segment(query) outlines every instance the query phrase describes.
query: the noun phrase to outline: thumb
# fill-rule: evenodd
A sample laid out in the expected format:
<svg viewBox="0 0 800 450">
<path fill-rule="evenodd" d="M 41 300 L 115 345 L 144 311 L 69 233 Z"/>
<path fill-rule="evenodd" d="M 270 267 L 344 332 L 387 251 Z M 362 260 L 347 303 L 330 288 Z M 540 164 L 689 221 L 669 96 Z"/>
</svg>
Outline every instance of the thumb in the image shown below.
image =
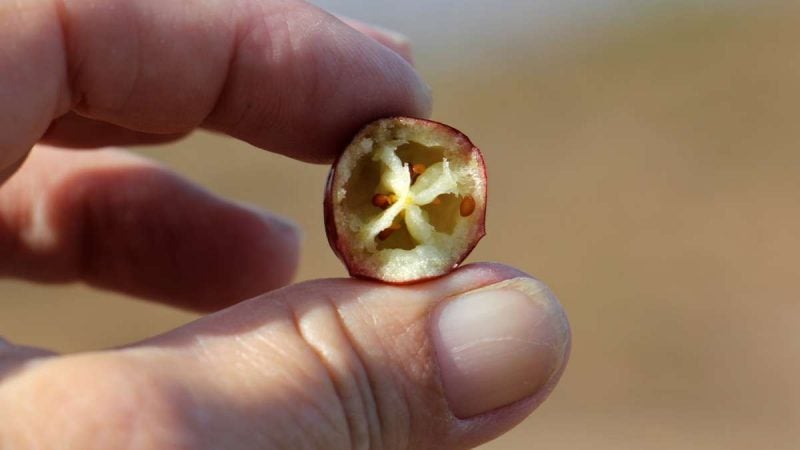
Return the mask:
<svg viewBox="0 0 800 450">
<path fill-rule="evenodd" d="M 319 280 L 292 286 L 228 308 L 170 333 L 118 351 L 74 356 L 48 363 L 51 371 L 36 370 L 26 383 L 16 380 L 16 398 L 28 391 L 34 398 L 54 402 L 55 415 L 36 415 L 40 429 L 52 430 L 61 442 L 82 443 L 79 448 L 117 448 L 135 436 L 138 448 L 247 449 L 455 449 L 475 447 L 505 432 L 531 413 L 548 395 L 563 370 L 570 344 L 569 325 L 556 299 L 542 283 L 506 266 L 480 264 L 465 267 L 441 279 L 402 288 L 357 280 Z M 27 421 L 18 414 L 7 427 Z"/>
<path fill-rule="evenodd" d="M 225 436 L 265 436 L 269 444 L 263 448 L 378 448 L 393 449 L 460 448 L 476 446 L 504 432 L 528 415 L 549 394 L 565 364 L 570 339 L 566 317 L 552 293 L 541 283 L 505 266 L 475 264 L 437 281 L 404 287 L 396 287 L 355 280 L 322 280 L 301 284 L 260 297 L 206 318 L 175 333 L 155 339 L 139 350 L 147 354 L 151 346 L 174 346 L 178 351 L 180 379 L 192 390 L 195 406 L 214 416 L 219 429 L 204 429 L 201 423 L 195 423 L 197 433 L 210 432 L 201 442 L 216 443 L 208 448 L 234 448 Z"/>
</svg>

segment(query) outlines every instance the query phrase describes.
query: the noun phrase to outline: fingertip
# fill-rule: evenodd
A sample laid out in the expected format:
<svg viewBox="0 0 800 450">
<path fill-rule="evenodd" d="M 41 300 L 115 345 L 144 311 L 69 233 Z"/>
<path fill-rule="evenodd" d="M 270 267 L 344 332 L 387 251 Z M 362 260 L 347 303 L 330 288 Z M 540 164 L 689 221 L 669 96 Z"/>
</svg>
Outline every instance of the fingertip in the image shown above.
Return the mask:
<svg viewBox="0 0 800 450">
<path fill-rule="evenodd" d="M 0 263 L 0 273 L 39 281 L 62 282 L 80 279 L 93 285 L 186 308 L 205 311 L 216 310 L 290 283 L 298 267 L 300 234 L 296 226 L 286 219 L 223 199 L 180 177 L 168 169 L 140 156 L 116 150 L 81 152 L 49 149 L 41 145 L 0 196 L 0 224 L 7 223 L 0 240 L 0 250 L 7 249 Z M 18 244 L 1 246 L 9 242 Z"/>
<path fill-rule="evenodd" d="M 214 311 L 288 284 L 293 280 L 298 266 L 300 238 L 298 229 L 291 222 L 276 215 L 241 206 L 212 194 L 162 167 L 140 167 L 88 176 L 94 194 L 87 192 L 82 202 L 93 202 L 92 214 L 83 218 L 83 226 L 94 231 L 94 236 L 86 236 L 84 261 L 90 262 L 83 274 L 89 282 L 101 287 L 124 291 L 142 298 L 170 303 L 183 308 L 201 311 Z M 115 199 L 110 201 L 98 192 L 104 191 Z M 147 183 L 147 188 L 137 187 Z"/>
<path fill-rule="evenodd" d="M 264 267 L 264 262 L 268 262 L 268 271 L 252 271 L 250 281 L 241 282 L 254 288 L 243 292 L 237 300 L 244 300 L 258 295 L 290 284 L 295 278 L 298 270 L 303 237 L 302 229 L 293 221 L 286 217 L 260 209 L 252 205 L 237 203 L 232 203 L 231 207 L 239 207 L 260 220 L 263 228 L 254 232 L 254 238 L 249 242 L 243 243 L 251 248 L 250 253 L 254 256 L 253 267 Z M 220 309 L 220 305 L 213 302 L 213 309 Z"/>
<path fill-rule="evenodd" d="M 338 155 L 357 131 L 367 123 L 382 117 L 397 116 L 427 117 L 432 110 L 431 89 L 413 66 L 396 51 L 356 30 L 326 12 L 304 5 L 302 11 L 290 8 L 275 14 L 269 26 L 259 22 L 250 26 L 251 32 L 237 43 L 236 58 L 231 64 L 225 86 L 214 110 L 205 121 L 205 126 L 227 133 L 261 147 L 307 162 L 328 163 Z M 292 30 L 286 33 L 264 28 L 276 27 Z M 384 41 L 389 42 L 390 38 L 384 34 Z"/>
<path fill-rule="evenodd" d="M 543 283 L 528 277 L 515 277 L 461 294 L 444 302 L 438 306 L 432 322 L 432 336 L 447 400 L 454 414 L 460 418 L 471 418 L 537 395 L 550 381 L 563 365 L 570 333 L 563 312 L 551 292 Z"/>
</svg>

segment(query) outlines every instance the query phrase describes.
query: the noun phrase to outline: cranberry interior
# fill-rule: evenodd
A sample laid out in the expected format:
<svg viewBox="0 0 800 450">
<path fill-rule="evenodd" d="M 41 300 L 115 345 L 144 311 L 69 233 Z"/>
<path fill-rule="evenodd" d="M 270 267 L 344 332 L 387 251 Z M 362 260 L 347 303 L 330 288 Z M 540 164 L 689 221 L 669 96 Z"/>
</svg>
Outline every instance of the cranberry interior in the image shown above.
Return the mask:
<svg viewBox="0 0 800 450">
<path fill-rule="evenodd" d="M 353 274 L 395 282 L 404 282 L 441 275 L 450 270 L 461 261 L 483 235 L 486 193 L 485 172 L 481 155 L 465 136 L 444 125 L 416 119 L 384 119 L 369 126 L 358 135 L 336 164 L 329 193 L 333 224 L 329 224 L 329 233 L 335 233 L 330 242 Z"/>
</svg>

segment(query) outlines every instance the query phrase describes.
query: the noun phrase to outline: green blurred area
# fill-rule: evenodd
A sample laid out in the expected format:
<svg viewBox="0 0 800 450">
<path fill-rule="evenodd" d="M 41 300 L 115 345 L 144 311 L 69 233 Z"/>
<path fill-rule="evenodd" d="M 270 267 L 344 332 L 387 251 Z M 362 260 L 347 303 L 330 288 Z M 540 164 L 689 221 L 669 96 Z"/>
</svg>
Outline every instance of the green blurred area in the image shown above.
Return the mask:
<svg viewBox="0 0 800 450">
<path fill-rule="evenodd" d="M 574 38 L 555 42 L 546 48 L 509 47 L 488 55 L 479 67 L 438 68 L 430 57 L 417 62 L 436 94 L 435 118 L 464 130 L 484 151 L 490 175 L 488 234 L 470 260 L 493 260 L 515 265 L 549 282 L 570 314 L 574 335 L 572 361 L 562 382 L 550 400 L 524 424 L 486 449 L 800 449 L 799 330 L 800 172 L 800 9 L 783 3 L 734 10 L 655 10 L 624 23 L 589 29 Z M 327 167 L 305 165 L 217 136 L 199 134 L 177 144 L 143 151 L 216 192 L 291 216 L 306 230 L 300 280 L 346 274 L 327 246 L 322 225 L 321 195 Z M 190 314 L 79 286 L 45 287 L 4 280 L 0 284 L 0 330 L 12 340 L 68 351 L 104 348 L 155 334 L 195 318 Z"/>
</svg>

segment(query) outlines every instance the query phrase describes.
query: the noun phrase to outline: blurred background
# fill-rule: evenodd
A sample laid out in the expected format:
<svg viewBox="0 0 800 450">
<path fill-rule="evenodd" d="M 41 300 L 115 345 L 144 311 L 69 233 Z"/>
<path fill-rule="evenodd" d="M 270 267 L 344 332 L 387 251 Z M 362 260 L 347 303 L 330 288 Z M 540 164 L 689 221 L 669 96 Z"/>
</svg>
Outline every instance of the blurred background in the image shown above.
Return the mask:
<svg viewBox="0 0 800 450">
<path fill-rule="evenodd" d="M 435 90 L 435 118 L 464 130 L 484 150 L 492 184 L 487 236 L 470 260 L 493 260 L 515 265 L 547 281 L 560 297 L 572 320 L 574 341 L 571 364 L 555 394 L 528 421 L 484 449 L 800 449 L 800 264 L 800 14 L 795 2 L 739 1 L 524 0 L 495 2 L 477 0 L 359 1 L 315 1 L 331 11 L 405 32 L 415 42 L 417 66 Z M 296 219 L 306 231 L 300 280 L 346 274 L 327 246 L 322 225 L 321 195 L 327 167 L 306 165 L 217 136 L 202 133 L 174 145 L 142 150 L 220 194 L 259 205 Z M 113 346 L 155 334 L 193 319 L 195 315 L 80 286 L 46 287 L 1 279 L 0 329 L 9 339 L 69 352 Z"/>
</svg>

